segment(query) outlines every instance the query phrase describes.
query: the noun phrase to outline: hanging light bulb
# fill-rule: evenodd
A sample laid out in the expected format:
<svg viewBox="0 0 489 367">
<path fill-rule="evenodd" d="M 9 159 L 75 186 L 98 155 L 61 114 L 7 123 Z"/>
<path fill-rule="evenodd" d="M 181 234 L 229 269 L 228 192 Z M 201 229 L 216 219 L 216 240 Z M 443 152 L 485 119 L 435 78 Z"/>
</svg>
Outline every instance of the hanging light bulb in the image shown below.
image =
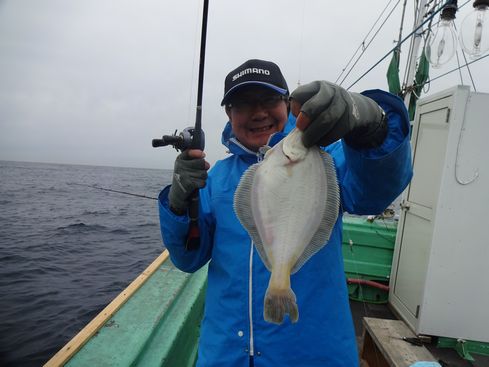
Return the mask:
<svg viewBox="0 0 489 367">
<path fill-rule="evenodd" d="M 457 41 L 456 33 L 453 21 L 455 18 L 455 14 L 457 10 L 457 1 L 452 1 L 451 3 L 446 5 L 443 9 L 440 16 L 440 20 L 436 29 L 434 32 L 430 30 L 430 34 L 426 42 L 425 51 L 426 56 L 433 68 L 438 68 L 449 61 L 455 53 Z"/>
<path fill-rule="evenodd" d="M 460 40 L 463 50 L 472 58 L 477 58 L 489 50 L 489 24 L 486 23 L 489 22 L 489 0 L 475 0 L 473 4 L 475 10 L 465 17 L 461 25 Z"/>
</svg>

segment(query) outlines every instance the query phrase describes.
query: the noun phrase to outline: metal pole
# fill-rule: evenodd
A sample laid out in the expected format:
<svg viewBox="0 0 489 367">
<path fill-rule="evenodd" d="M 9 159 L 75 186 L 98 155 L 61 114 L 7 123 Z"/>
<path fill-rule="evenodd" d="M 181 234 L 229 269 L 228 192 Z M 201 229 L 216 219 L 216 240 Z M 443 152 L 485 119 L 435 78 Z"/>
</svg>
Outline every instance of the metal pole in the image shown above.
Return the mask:
<svg viewBox="0 0 489 367">
<path fill-rule="evenodd" d="M 410 52 L 411 57 L 408 63 L 409 68 L 406 80 L 408 84 L 410 83 L 412 84 L 407 86 L 408 88 L 406 94 L 404 98 L 404 102 L 407 108 L 409 108 L 409 104 L 411 93 L 412 93 L 409 87 L 411 87 L 414 81 L 414 77 L 416 69 L 416 62 L 418 51 L 422 36 L 423 30 L 423 26 L 413 35 L 413 39 L 412 46 Z M 426 0 L 421 0 L 419 6 L 417 13 L 416 21 L 414 27 L 415 30 L 420 26 L 423 21 L 424 17 L 426 13 Z"/>
</svg>

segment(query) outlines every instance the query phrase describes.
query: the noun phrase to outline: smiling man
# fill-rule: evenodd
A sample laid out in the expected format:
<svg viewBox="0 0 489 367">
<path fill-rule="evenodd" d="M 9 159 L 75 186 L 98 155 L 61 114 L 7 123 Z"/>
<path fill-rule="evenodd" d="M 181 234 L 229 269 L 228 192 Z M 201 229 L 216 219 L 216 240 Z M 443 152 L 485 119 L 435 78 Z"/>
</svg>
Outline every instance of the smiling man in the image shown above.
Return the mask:
<svg viewBox="0 0 489 367">
<path fill-rule="evenodd" d="M 226 112 L 229 118 L 234 134 L 239 142 L 252 151 L 258 151 L 259 148 L 266 145 L 271 134 L 282 131 L 287 121 L 288 115 L 287 107 L 288 105 L 287 96 L 281 94 L 263 86 L 248 86 L 242 88 L 226 99 Z"/>
<path fill-rule="evenodd" d="M 238 141 L 247 148 L 256 152 L 262 146 L 266 145 L 271 134 L 282 131 L 287 121 L 288 115 L 288 88 L 285 80 L 277 65 L 273 63 L 260 60 L 249 60 L 228 74 L 225 80 L 225 93 L 221 105 L 224 105 L 231 124 L 233 133 Z"/>
<path fill-rule="evenodd" d="M 208 263 L 208 284 L 200 337 L 197 366 L 228 367 L 317 366 L 358 367 L 357 345 L 349 306 L 341 249 L 342 211 L 354 214 L 376 214 L 382 212 L 405 188 L 412 176 L 409 137 L 409 120 L 402 100 L 386 92 L 375 90 L 362 94 L 351 93 L 336 85 L 325 81 L 316 81 L 297 88 L 290 96 L 286 81 L 277 65 L 272 62 L 252 59 L 232 70 L 225 79 L 222 104 L 229 120 L 224 129 L 221 140 L 231 154 L 225 159 L 218 161 L 210 171 L 203 152 L 199 150 L 184 151 L 176 158 L 172 185 L 164 188 L 159 197 L 160 223 L 163 241 L 176 267 L 187 272 L 194 272 Z M 270 276 L 246 230 L 241 225 L 233 210 L 233 196 L 243 173 L 262 158 L 261 146 L 275 144 L 296 126 L 304 131 L 303 144 L 308 147 L 319 144 L 333 157 L 339 188 L 341 205 L 339 214 L 329 240 L 291 279 L 300 312 L 299 321 L 286 317 L 281 325 L 265 322 L 264 317 L 264 297 Z M 188 208 L 190 194 L 199 188 L 200 205 L 199 212 L 200 246 L 195 251 L 184 248 L 189 225 Z M 308 177 L 304 177 L 304 185 L 308 185 Z"/>
</svg>

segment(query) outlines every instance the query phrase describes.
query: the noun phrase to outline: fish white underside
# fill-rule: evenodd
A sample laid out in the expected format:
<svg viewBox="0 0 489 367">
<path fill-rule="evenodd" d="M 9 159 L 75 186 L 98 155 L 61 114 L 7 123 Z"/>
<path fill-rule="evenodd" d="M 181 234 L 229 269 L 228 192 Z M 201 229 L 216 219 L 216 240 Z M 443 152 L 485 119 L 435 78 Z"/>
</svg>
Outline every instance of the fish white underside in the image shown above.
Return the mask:
<svg viewBox="0 0 489 367">
<path fill-rule="evenodd" d="M 244 174 L 236 191 L 234 201 L 235 212 L 242 224 L 250 234 L 264 264 L 272 273 L 269 287 L 284 288 L 290 287 L 290 274 L 299 270 L 305 262 L 327 243 L 337 218 L 339 207 L 339 195 L 336 174 L 331 156 L 314 146 L 308 149 L 302 145 L 300 131 L 295 129 L 283 140 L 267 152 L 263 161 L 250 167 Z"/>
</svg>

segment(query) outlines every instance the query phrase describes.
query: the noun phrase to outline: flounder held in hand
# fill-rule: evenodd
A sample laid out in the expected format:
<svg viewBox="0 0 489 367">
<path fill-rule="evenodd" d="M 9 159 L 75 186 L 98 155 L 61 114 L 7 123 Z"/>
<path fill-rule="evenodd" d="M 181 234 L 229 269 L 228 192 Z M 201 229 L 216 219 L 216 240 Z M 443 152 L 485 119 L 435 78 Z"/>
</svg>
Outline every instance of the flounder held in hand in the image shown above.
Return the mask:
<svg viewBox="0 0 489 367">
<path fill-rule="evenodd" d="M 339 207 L 339 193 L 335 170 L 331 156 L 315 146 L 307 149 L 302 143 L 302 132 L 295 128 L 290 134 L 266 153 L 263 161 L 250 167 L 243 175 L 234 196 L 234 209 L 240 221 L 251 236 L 261 258 L 271 275 L 264 302 L 264 319 L 269 322 L 280 324 L 287 313 L 292 322 L 298 321 L 298 309 L 295 295 L 290 286 L 290 275 L 298 271 L 304 263 L 327 243 L 338 215 Z"/>
</svg>

